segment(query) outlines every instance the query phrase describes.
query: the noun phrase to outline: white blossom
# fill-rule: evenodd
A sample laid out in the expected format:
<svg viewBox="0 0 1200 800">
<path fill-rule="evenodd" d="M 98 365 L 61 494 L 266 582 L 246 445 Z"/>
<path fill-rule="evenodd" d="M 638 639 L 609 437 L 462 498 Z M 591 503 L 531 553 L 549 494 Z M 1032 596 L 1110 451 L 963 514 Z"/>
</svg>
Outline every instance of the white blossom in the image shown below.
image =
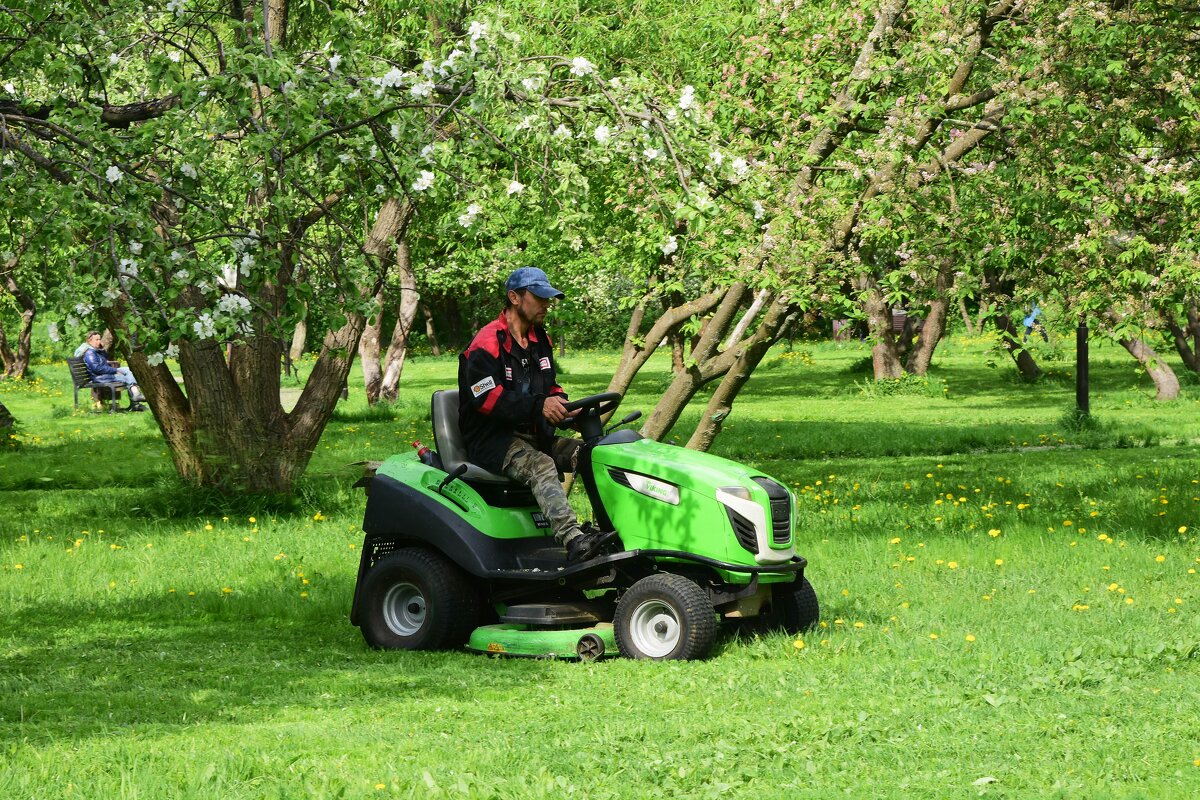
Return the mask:
<svg viewBox="0 0 1200 800">
<path fill-rule="evenodd" d="M 422 170 L 417 180 L 412 185 L 412 191 L 421 192 L 427 190 L 433 185 L 435 176 L 433 172 L 426 170 Z"/>
<path fill-rule="evenodd" d="M 16 91 L 14 85 L 10 82 L 4 84 L 4 88 L 7 93 L 11 95 L 15 95 Z"/>
<path fill-rule="evenodd" d="M 761 219 L 765 213 L 764 205 L 759 201 L 755 200 L 752 205 L 753 211 L 753 218 L 757 220 Z"/>
<path fill-rule="evenodd" d="M 478 215 L 482 210 L 482 207 L 478 204 L 472 203 L 467 206 L 466 212 L 458 216 L 458 222 L 462 227 L 467 228 L 471 227 L 474 223 Z"/>
<path fill-rule="evenodd" d="M 217 310 L 225 315 L 233 317 L 241 317 L 250 312 L 251 305 L 248 299 L 238 294 L 226 294 L 217 301 Z"/>
<path fill-rule="evenodd" d="M 181 60 L 181 53 L 178 51 L 171 51 L 168 55 L 169 60 L 175 63 L 179 63 Z"/>
<path fill-rule="evenodd" d="M 80 303 L 75 306 L 74 310 L 77 315 L 81 317 L 85 317 L 90 315 L 94 311 L 94 307 L 90 304 L 84 303 Z"/>
<path fill-rule="evenodd" d="M 686 111 L 695 108 L 697 104 L 695 98 L 695 88 L 691 85 L 686 85 L 683 90 L 678 104 L 679 108 Z"/>
<path fill-rule="evenodd" d="M 105 175 L 106 180 L 110 183 L 115 183 L 122 179 L 122 171 L 115 165 L 107 168 Z"/>
<path fill-rule="evenodd" d="M 390 126 L 390 134 L 394 141 L 400 138 L 401 131 L 399 123 L 395 123 Z"/>
<path fill-rule="evenodd" d="M 178 16 L 182 15 L 184 8 L 184 4 L 183 0 L 170 0 L 166 6 L 166 11 L 175 13 Z"/>
<path fill-rule="evenodd" d="M 643 152 L 644 157 L 649 161 L 657 160 L 661 155 L 661 151 L 655 148 L 646 148 Z"/>
<path fill-rule="evenodd" d="M 714 150 L 710 152 L 710 159 L 715 166 L 720 167 L 724 160 L 724 154 L 718 150 Z"/>
<path fill-rule="evenodd" d="M 580 77 L 587 76 L 595 71 L 594 65 L 588 60 L 582 57 L 577 57 L 571 60 L 570 74 Z"/>
<path fill-rule="evenodd" d="M 506 191 L 508 195 L 520 194 L 525 190 L 525 186 L 515 179 L 508 184 Z"/>
<path fill-rule="evenodd" d="M 398 68 L 393 68 L 379 80 L 381 88 L 397 88 L 402 86 L 406 78 L 406 74 Z"/>
<path fill-rule="evenodd" d="M 736 178 L 741 179 L 745 177 L 749 174 L 749 164 L 745 159 L 740 157 L 735 159 L 731 163 L 731 168 Z"/>
<path fill-rule="evenodd" d="M 185 176 L 193 180 L 197 178 L 198 174 L 195 166 L 189 163 L 184 163 L 180 165 L 180 172 Z"/>
<path fill-rule="evenodd" d="M 170 258 L 172 262 L 178 262 L 182 260 L 185 256 L 182 250 L 175 249 L 171 251 Z"/>
<path fill-rule="evenodd" d="M 423 147 L 420 152 L 420 156 L 428 162 L 431 162 L 435 153 L 435 148 L 433 144 L 430 144 Z"/>
<path fill-rule="evenodd" d="M 52 322 L 48 324 L 47 335 L 52 342 L 59 342 L 61 337 L 56 323 Z"/>
<path fill-rule="evenodd" d="M 569 138 L 572 134 L 570 129 L 564 124 L 560 123 L 554 131 L 553 136 L 557 138 Z"/>
<path fill-rule="evenodd" d="M 250 273 L 250 269 L 254 266 L 255 262 L 254 256 L 249 253 L 244 253 L 240 262 L 240 271 L 242 275 L 248 277 Z"/>
<path fill-rule="evenodd" d="M 382 195 L 386 193 L 386 187 L 382 184 L 376 184 L 374 188 L 374 193 L 377 195 Z"/>
<path fill-rule="evenodd" d="M 179 352 L 178 345 L 173 343 L 168 346 L 165 353 L 167 357 L 173 359 L 178 358 Z"/>
<path fill-rule="evenodd" d="M 488 31 L 486 23 L 478 21 L 472 21 L 469 26 L 468 33 L 473 43 L 479 39 L 487 36 Z"/>
<path fill-rule="evenodd" d="M 336 71 L 342 59 L 342 55 L 335 53 L 329 58 L 329 67 L 331 72 Z"/>
<path fill-rule="evenodd" d="M 161 352 L 157 352 L 147 356 L 147 363 L 152 366 L 157 366 L 162 364 L 165 358 L 165 354 Z"/>
<path fill-rule="evenodd" d="M 343 164 L 350 164 L 354 162 L 354 155 L 351 153 L 342 153 L 338 155 L 338 160 Z"/>
<path fill-rule="evenodd" d="M 286 94 L 293 90 L 295 87 L 295 82 L 290 80 L 283 83 L 280 88 L 281 93 Z"/>
<path fill-rule="evenodd" d="M 212 338 L 215 334 L 215 327 L 212 315 L 206 312 L 200 315 L 195 323 L 193 323 L 193 329 L 197 337 L 202 340 Z"/>
<path fill-rule="evenodd" d="M 611 135 L 609 127 L 604 125 L 598 125 L 594 132 L 594 137 L 597 142 L 602 145 L 608 143 L 611 137 Z"/>
<path fill-rule="evenodd" d="M 141 254 L 143 249 L 143 243 L 137 241 L 131 240 L 129 243 L 129 248 L 132 253 L 136 255 Z"/>
<path fill-rule="evenodd" d="M 177 283 L 185 284 L 189 283 L 191 278 L 190 273 L 186 270 L 180 270 L 174 273 L 173 278 Z"/>
<path fill-rule="evenodd" d="M 423 81 L 413 85 L 410 90 L 411 95 L 416 99 L 423 99 L 431 96 L 434 86 L 433 81 Z"/>
<path fill-rule="evenodd" d="M 664 256 L 668 256 L 674 253 L 678 250 L 678 246 L 677 237 L 671 234 L 660 247 L 661 250 Z"/>
<path fill-rule="evenodd" d="M 532 93 L 538 91 L 541 86 L 541 79 L 533 77 L 528 77 L 521 80 L 523 88 L 528 92 Z"/>
</svg>

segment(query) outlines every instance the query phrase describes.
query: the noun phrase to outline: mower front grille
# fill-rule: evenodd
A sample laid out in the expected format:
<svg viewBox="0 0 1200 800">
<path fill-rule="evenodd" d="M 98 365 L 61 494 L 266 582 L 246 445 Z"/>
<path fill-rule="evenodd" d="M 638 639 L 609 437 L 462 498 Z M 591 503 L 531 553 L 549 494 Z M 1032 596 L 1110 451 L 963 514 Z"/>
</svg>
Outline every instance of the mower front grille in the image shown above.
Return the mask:
<svg viewBox="0 0 1200 800">
<path fill-rule="evenodd" d="M 790 541 L 792 512 L 790 495 L 786 488 L 774 481 L 764 477 L 756 477 L 752 479 L 767 492 L 769 498 L 771 511 L 772 543 L 784 545 Z"/>
<path fill-rule="evenodd" d="M 738 542 L 745 550 L 757 555 L 758 551 L 758 546 L 755 528 L 753 523 L 737 512 L 727 506 L 725 508 Z"/>
</svg>

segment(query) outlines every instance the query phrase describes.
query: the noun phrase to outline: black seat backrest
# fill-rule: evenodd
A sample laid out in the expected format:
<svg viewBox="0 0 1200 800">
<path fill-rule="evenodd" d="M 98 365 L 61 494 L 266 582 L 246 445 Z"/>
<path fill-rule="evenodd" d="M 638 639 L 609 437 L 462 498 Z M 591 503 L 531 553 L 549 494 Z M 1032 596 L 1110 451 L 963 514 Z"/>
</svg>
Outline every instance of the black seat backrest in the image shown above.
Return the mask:
<svg viewBox="0 0 1200 800">
<path fill-rule="evenodd" d="M 68 358 L 67 361 L 75 387 L 81 388 L 92 382 L 93 378 L 82 358 Z"/>
<path fill-rule="evenodd" d="M 468 469 L 463 478 L 469 482 L 509 484 L 513 482 L 509 478 L 491 472 L 469 462 L 459 427 L 459 390 L 453 389 L 434 392 L 431 401 L 431 416 L 436 447 L 446 473 L 452 473 L 460 464 L 467 464 Z"/>
</svg>

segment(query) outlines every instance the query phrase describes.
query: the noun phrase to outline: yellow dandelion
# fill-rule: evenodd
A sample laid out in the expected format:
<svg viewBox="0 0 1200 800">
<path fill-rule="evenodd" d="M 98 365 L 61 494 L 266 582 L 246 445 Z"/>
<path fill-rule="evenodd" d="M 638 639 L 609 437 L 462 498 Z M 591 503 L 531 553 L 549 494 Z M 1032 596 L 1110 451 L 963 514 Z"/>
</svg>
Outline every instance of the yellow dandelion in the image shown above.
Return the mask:
<svg viewBox="0 0 1200 800">
<path fill-rule="evenodd" d="M 997 566 L 1001 566 L 1004 564 L 1004 560 L 999 558 L 997 558 L 993 563 Z"/>
<path fill-rule="evenodd" d="M 862 621 L 858 621 L 854 623 L 854 627 L 860 629 L 865 627 L 865 623 L 861 622 Z"/>
<path fill-rule="evenodd" d="M 250 516 L 248 519 L 249 522 L 253 524 L 257 522 L 256 518 L 254 516 Z"/>
<path fill-rule="evenodd" d="M 205 525 L 204 530 L 207 531 L 211 531 L 214 529 L 212 524 L 210 523 L 209 523 Z"/>
<path fill-rule="evenodd" d="M 998 529 L 990 529 L 987 534 L 993 538 L 1001 536 L 1001 531 Z"/>
<path fill-rule="evenodd" d="M 195 591 L 189 591 L 188 593 L 188 597 L 195 597 L 196 595 Z"/>
<path fill-rule="evenodd" d="M 308 598 L 310 594 L 306 591 L 300 593 L 300 597 L 303 598 Z"/>
<path fill-rule="evenodd" d="M 18 570 L 22 570 L 24 569 L 24 565 L 20 563 L 16 563 L 15 565 L 14 563 L 14 569 Z"/>
<path fill-rule="evenodd" d="M 899 544 L 901 541 L 900 537 L 893 537 L 889 542 L 889 544 Z"/>
<path fill-rule="evenodd" d="M 1155 561 L 1159 563 L 1163 563 L 1166 559 L 1165 555 L 1159 555 L 1155 556 Z"/>
<path fill-rule="evenodd" d="M 386 787 L 386 785 L 382 783 L 378 783 L 373 787 L 377 790 L 384 790 Z"/>
<path fill-rule="evenodd" d="M 228 595 L 228 594 L 232 594 L 234 590 L 232 588 L 228 587 L 223 587 L 222 589 L 222 593 Z"/>
<path fill-rule="evenodd" d="M 1069 527 L 1073 525 L 1073 521 L 1071 520 L 1063 520 L 1063 523 L 1062 521 L 1063 526 Z"/>
<path fill-rule="evenodd" d="M 937 640 L 940 636 L 936 633 L 930 633 L 928 637 L 932 640 Z"/>
<path fill-rule="evenodd" d="M 803 640 L 798 639 L 793 642 L 793 647 L 798 650 L 803 649 L 806 645 Z"/>
<path fill-rule="evenodd" d="M 974 642 L 976 641 L 976 637 L 972 634 L 968 634 L 965 636 L 965 640 L 969 643 Z"/>
<path fill-rule="evenodd" d="M 946 565 L 951 569 L 957 569 L 959 564 L 955 561 L 951 561 Z"/>
</svg>

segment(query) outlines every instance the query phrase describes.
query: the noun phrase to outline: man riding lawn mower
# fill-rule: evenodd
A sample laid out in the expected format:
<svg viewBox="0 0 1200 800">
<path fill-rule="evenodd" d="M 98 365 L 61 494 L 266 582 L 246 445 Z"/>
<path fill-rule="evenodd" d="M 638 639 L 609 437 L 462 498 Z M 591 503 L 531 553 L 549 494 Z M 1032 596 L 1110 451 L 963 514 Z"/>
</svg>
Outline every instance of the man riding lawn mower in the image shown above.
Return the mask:
<svg viewBox="0 0 1200 800">
<path fill-rule="evenodd" d="M 815 625 L 820 617 L 817 596 L 804 574 L 806 560 L 795 554 L 793 496 L 785 486 L 754 469 L 715 456 L 655 442 L 629 429 L 605 431 L 602 421 L 616 409 L 621 396 L 609 392 L 569 403 L 557 383 L 549 340 L 541 324 L 550 300 L 561 295 L 538 269 L 523 268 L 508 278 L 505 311 L 477 335 L 460 360 L 459 389 L 433 393 L 432 422 L 439 454 L 420 458 L 411 454 L 387 459 L 368 482 L 365 538 L 350 618 L 371 646 L 420 650 L 466 647 L 481 652 L 591 660 L 606 655 L 656 659 L 695 659 L 707 656 L 717 635 L 717 615 L 729 619 L 759 618 L 794 633 Z M 573 470 L 587 491 L 595 520 L 581 529 L 567 502 L 557 472 Z M 577 428 L 581 439 L 555 438 L 552 426 Z M 635 411 L 613 427 L 619 428 L 641 416 Z"/>
</svg>

